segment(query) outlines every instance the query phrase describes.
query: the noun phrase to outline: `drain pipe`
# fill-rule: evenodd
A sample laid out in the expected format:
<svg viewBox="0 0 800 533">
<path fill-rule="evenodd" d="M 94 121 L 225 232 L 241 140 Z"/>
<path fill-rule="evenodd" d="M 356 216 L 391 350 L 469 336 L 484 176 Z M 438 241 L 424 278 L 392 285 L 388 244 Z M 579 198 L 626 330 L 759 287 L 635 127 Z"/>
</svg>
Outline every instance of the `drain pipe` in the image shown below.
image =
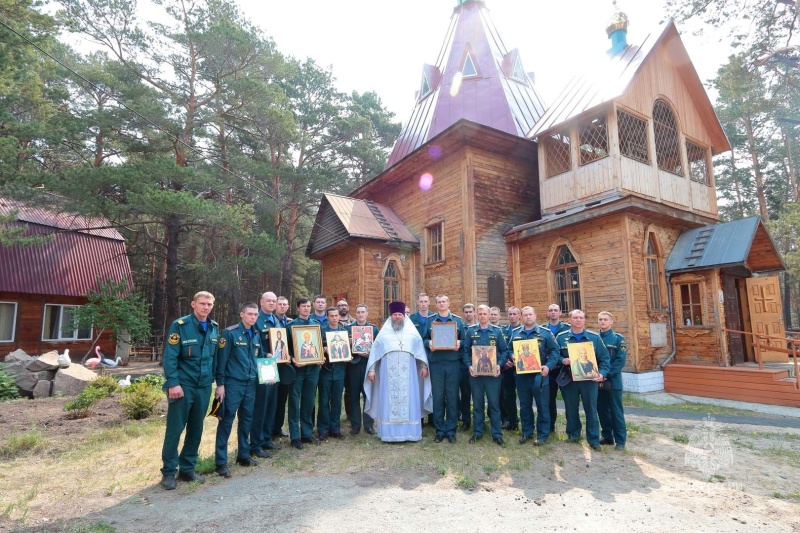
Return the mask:
<svg viewBox="0 0 800 533">
<path fill-rule="evenodd" d="M 668 290 L 669 321 L 670 325 L 670 330 L 672 337 L 672 351 L 665 361 L 659 366 L 662 370 L 675 356 L 677 351 L 676 332 L 674 313 L 673 294 L 670 283 L 671 273 L 668 273 L 666 279 L 666 283 Z"/>
</svg>

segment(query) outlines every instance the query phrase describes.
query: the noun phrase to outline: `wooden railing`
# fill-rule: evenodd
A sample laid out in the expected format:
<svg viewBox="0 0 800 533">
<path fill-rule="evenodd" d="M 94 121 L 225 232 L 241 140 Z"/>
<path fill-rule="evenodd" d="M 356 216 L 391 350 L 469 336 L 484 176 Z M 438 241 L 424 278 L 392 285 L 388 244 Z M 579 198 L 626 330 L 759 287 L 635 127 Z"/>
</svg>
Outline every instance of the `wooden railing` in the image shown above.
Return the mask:
<svg viewBox="0 0 800 533">
<path fill-rule="evenodd" d="M 785 353 L 791 355 L 794 365 L 794 375 L 798 388 L 800 388 L 800 374 L 798 371 L 798 355 L 800 352 L 800 340 L 789 337 L 778 337 L 756 334 L 744 331 L 722 328 L 723 332 L 736 334 L 749 335 L 753 337 L 753 345 L 759 369 L 763 369 L 762 351 L 767 351 Z M 780 346 L 770 345 L 770 341 L 776 341 L 780 342 Z"/>
</svg>

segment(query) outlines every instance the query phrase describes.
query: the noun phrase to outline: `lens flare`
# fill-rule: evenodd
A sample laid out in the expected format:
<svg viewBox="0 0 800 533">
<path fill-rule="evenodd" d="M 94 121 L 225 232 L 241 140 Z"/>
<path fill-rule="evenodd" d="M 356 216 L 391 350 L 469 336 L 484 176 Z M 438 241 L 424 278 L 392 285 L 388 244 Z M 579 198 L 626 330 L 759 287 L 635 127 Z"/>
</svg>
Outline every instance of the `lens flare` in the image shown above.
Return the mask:
<svg viewBox="0 0 800 533">
<path fill-rule="evenodd" d="M 430 189 L 432 185 L 433 181 L 433 176 L 429 173 L 425 173 L 420 177 L 419 186 L 421 190 L 426 191 Z"/>
<path fill-rule="evenodd" d="M 441 157 L 442 153 L 441 147 L 437 145 L 431 145 L 428 150 L 429 156 L 433 159 L 437 159 Z"/>
<path fill-rule="evenodd" d="M 463 76 L 461 72 L 459 72 L 454 75 L 452 83 L 449 92 L 451 97 L 456 97 L 459 93 L 462 81 Z"/>
</svg>

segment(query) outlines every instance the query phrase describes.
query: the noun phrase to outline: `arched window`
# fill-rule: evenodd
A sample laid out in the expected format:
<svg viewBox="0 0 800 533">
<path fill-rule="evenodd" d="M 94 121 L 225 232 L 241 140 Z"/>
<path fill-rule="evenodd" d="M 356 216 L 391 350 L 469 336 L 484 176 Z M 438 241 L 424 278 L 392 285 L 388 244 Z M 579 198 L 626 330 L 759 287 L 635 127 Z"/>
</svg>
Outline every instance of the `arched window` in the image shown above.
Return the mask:
<svg viewBox="0 0 800 533">
<path fill-rule="evenodd" d="M 399 300 L 400 288 L 400 276 L 396 260 L 390 260 L 387 264 L 383 276 L 383 314 L 384 318 L 388 319 L 390 315 L 389 310 L 389 305 L 391 302 Z"/>
<path fill-rule="evenodd" d="M 645 253 L 645 262 L 649 301 L 649 308 L 652 310 L 663 310 L 661 284 L 662 286 L 662 278 L 657 246 L 654 234 L 648 234 Z"/>
<path fill-rule="evenodd" d="M 555 260 L 553 266 L 555 301 L 561 308 L 565 312 L 575 309 L 581 309 L 581 302 L 579 266 L 573 254 L 567 245 L 561 245 L 557 251 Z"/>
<path fill-rule="evenodd" d="M 670 107 L 665 101 L 659 99 L 655 101 L 653 108 L 654 136 L 656 151 L 657 166 L 661 169 L 674 174 L 682 175 L 680 151 L 679 135 L 674 113 Z"/>
</svg>

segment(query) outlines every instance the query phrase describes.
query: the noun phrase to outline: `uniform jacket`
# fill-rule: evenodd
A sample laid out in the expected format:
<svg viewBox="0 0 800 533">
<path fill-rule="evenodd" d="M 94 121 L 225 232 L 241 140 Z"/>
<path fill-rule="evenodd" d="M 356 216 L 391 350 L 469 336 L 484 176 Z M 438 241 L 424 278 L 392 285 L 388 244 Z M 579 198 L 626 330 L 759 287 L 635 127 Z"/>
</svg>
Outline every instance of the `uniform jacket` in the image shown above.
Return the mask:
<svg viewBox="0 0 800 533">
<path fill-rule="evenodd" d="M 427 317 L 423 317 L 418 311 L 411 314 L 409 318 L 414 325 L 421 336 L 423 336 L 428 322 L 436 313 L 431 313 L 429 310 L 429 314 Z"/>
<path fill-rule="evenodd" d="M 214 380 L 214 374 L 219 336 L 219 326 L 215 321 L 207 319 L 208 329 L 205 333 L 196 317 L 193 313 L 173 321 L 168 331 L 163 357 L 163 364 L 165 380 L 164 390 L 176 386 L 196 386 L 201 387 L 210 386 Z"/>
<path fill-rule="evenodd" d="M 257 375 L 257 367 L 256 358 L 263 357 L 261 349 L 261 338 L 255 326 L 250 329 L 252 336 L 247 336 L 247 330 L 241 321 L 236 325 L 228 327 L 223 331 L 219 345 L 216 372 L 216 379 L 217 385 L 224 385 L 229 380 L 246 381 L 255 380 Z"/>
<path fill-rule="evenodd" d="M 627 345 L 624 337 L 610 329 L 605 332 L 600 332 L 600 336 L 607 348 L 610 356 L 610 368 L 606 378 L 611 381 L 612 390 L 623 390 L 623 385 L 621 373 L 626 363 L 627 353 Z"/>
<path fill-rule="evenodd" d="M 485 330 L 480 328 L 480 325 L 476 325 L 469 328 L 466 333 L 466 338 L 463 344 L 463 358 L 465 366 L 473 366 L 472 357 L 472 346 L 496 346 L 496 364 L 501 368 L 506 362 L 510 354 L 502 329 L 499 327 L 489 324 Z"/>
<path fill-rule="evenodd" d="M 533 329 L 529 332 L 525 332 L 525 326 L 521 325 L 513 330 L 509 342 L 509 348 L 513 355 L 513 342 L 519 340 L 537 340 L 539 347 L 539 352 L 542 365 L 547 366 L 552 373 L 560 361 L 560 351 L 559 347 L 551 333 L 548 329 L 539 325 L 534 325 Z"/>
<path fill-rule="evenodd" d="M 584 329 L 584 335 L 581 341 L 577 340 L 570 327 L 570 329 L 559 334 L 556 339 L 561 351 L 560 359 L 570 358 L 567 345 L 578 342 L 591 342 L 593 345 L 598 367 L 598 372 L 604 377 L 608 375 L 610 366 L 610 355 L 605 345 L 597 333 Z"/>
<path fill-rule="evenodd" d="M 326 363 L 321 370 L 321 378 L 323 373 L 333 380 L 344 381 L 347 362 L 337 362 L 331 363 L 329 359 L 329 354 L 324 354 Z M 321 330 L 323 343 L 323 347 L 327 347 L 326 332 L 339 331 L 346 332 L 347 328 L 343 324 L 339 323 L 336 329 L 331 328 L 327 320 L 325 325 Z"/>
</svg>

